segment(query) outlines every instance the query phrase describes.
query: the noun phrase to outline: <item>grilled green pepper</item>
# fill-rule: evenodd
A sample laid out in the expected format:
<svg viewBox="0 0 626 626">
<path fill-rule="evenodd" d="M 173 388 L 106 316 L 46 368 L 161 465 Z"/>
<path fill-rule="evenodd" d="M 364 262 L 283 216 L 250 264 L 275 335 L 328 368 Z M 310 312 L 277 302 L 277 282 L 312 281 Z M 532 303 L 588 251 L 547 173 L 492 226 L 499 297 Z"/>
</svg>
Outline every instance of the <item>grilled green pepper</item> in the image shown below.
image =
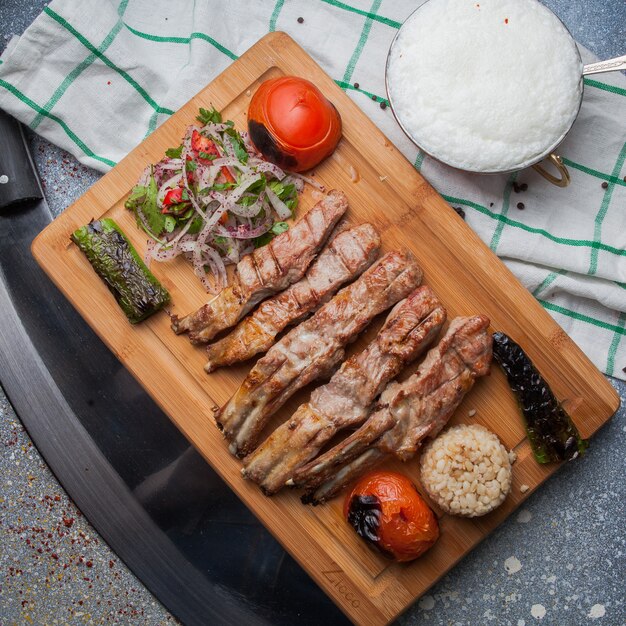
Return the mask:
<svg viewBox="0 0 626 626">
<path fill-rule="evenodd" d="M 584 452 L 588 445 L 588 441 L 582 440 L 570 417 L 559 402 L 544 379 L 520 346 L 504 333 L 496 332 L 493 336 L 493 355 L 505 372 L 510 386 L 516 394 L 525 422 L 528 438 L 536 460 L 541 464 L 569 460 Z"/>
<path fill-rule="evenodd" d="M 105 218 L 100 220 L 93 221 L 74 232 L 70 237 L 87 257 L 95 270 L 108 286 L 131 323 L 136 324 L 154 313 L 171 300 L 168 291 L 163 287 L 146 266 L 120 228 L 112 219 Z"/>
</svg>

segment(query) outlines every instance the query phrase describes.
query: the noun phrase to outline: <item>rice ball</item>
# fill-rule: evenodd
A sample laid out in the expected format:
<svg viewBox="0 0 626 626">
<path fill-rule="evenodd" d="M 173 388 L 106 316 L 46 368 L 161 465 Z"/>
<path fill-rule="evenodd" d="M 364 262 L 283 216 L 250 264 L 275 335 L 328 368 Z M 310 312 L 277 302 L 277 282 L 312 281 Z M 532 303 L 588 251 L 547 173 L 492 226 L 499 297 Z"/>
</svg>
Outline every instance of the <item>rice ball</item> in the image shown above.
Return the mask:
<svg viewBox="0 0 626 626">
<path fill-rule="evenodd" d="M 435 502 L 445 511 L 453 515 L 475 517 L 487 514 L 499 506 L 504 500 L 511 489 L 512 471 L 509 454 L 496 435 L 481 425 L 473 424 L 452 427 L 428 444 L 421 455 L 421 482 L 431 498 Z"/>
</svg>

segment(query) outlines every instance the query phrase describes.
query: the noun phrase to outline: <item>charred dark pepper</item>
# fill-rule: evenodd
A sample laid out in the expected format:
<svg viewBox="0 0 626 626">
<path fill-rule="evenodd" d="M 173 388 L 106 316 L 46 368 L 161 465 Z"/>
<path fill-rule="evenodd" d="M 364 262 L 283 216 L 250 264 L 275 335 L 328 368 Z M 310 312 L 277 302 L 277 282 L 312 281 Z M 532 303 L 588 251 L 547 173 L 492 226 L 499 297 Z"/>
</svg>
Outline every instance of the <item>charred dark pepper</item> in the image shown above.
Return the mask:
<svg viewBox="0 0 626 626">
<path fill-rule="evenodd" d="M 132 245 L 112 219 L 105 218 L 91 222 L 75 231 L 70 237 L 86 256 L 95 270 L 108 286 L 131 323 L 138 323 L 158 310 L 171 299 L 169 294 L 145 265 Z"/>
<path fill-rule="evenodd" d="M 558 462 L 572 459 L 584 452 L 588 445 L 588 441 L 582 440 L 570 417 L 561 405 L 547 383 L 520 346 L 504 333 L 496 332 L 493 336 L 493 355 L 506 374 L 509 384 L 516 395 L 524 418 L 527 434 L 536 460 L 540 463 Z"/>
</svg>

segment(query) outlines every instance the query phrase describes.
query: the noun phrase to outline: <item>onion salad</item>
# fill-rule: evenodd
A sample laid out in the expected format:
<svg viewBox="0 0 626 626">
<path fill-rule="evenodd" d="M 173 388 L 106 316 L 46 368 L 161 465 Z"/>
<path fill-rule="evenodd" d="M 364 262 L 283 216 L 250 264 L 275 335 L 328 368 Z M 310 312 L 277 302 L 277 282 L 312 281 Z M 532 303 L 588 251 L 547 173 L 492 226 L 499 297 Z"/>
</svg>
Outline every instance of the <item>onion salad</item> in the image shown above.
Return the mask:
<svg viewBox="0 0 626 626">
<path fill-rule="evenodd" d="M 146 168 L 124 205 L 135 212 L 138 224 L 150 238 L 145 260 L 148 266 L 151 260 L 166 261 L 183 254 L 192 262 L 194 271 L 207 290 L 216 293 L 227 285 L 226 265 L 238 263 L 242 256 L 268 243 L 275 236 L 289 229 L 286 219 L 293 217 L 305 181 L 314 182 L 298 174 L 286 172 L 263 158 L 248 138 L 248 134 L 236 131 L 232 121 L 222 122 L 221 114 L 213 108 L 209 110 L 201 108 L 197 124 L 188 128 L 181 145 L 167 150 L 165 158 Z"/>
</svg>

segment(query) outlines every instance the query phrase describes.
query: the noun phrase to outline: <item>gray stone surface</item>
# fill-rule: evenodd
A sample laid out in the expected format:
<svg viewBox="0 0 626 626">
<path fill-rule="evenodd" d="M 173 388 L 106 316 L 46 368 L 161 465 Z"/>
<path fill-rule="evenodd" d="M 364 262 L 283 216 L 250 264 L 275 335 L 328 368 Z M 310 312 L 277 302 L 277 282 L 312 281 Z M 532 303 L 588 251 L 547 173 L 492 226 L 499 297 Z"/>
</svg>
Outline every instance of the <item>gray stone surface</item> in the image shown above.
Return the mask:
<svg viewBox="0 0 626 626">
<path fill-rule="evenodd" d="M 485 624 L 523 626 L 535 623 L 563 626 L 592 623 L 615 626 L 626 624 L 624 597 L 626 563 L 624 453 L 626 442 L 626 410 L 625 406 L 593 440 L 587 456 L 564 467 L 422 599 L 400 620 L 402 624 L 463 625 Z M 0 622 L 9 624 L 102 623 L 163 624 L 175 621 L 122 564 L 80 514 L 38 454 L 0 388 Z M 626 3 L 622 0 L 544 0 L 561 17 L 578 41 L 605 59 L 626 52 Z M 55 214 L 61 211 L 90 186 L 100 175 L 78 164 L 72 157 L 38 137 L 29 138 L 46 188 L 47 198 Z M 0 0 L 0 49 L 13 34 L 22 32 L 46 4 L 43 0 Z M 612 380 L 623 400 L 626 405 L 626 385 Z"/>
<path fill-rule="evenodd" d="M 56 480 L 34 446 L 0 387 L 0 624 L 30 624 L 35 626 L 57 624 L 174 624 L 178 623 L 124 565 L 90 525 Z"/>
</svg>

